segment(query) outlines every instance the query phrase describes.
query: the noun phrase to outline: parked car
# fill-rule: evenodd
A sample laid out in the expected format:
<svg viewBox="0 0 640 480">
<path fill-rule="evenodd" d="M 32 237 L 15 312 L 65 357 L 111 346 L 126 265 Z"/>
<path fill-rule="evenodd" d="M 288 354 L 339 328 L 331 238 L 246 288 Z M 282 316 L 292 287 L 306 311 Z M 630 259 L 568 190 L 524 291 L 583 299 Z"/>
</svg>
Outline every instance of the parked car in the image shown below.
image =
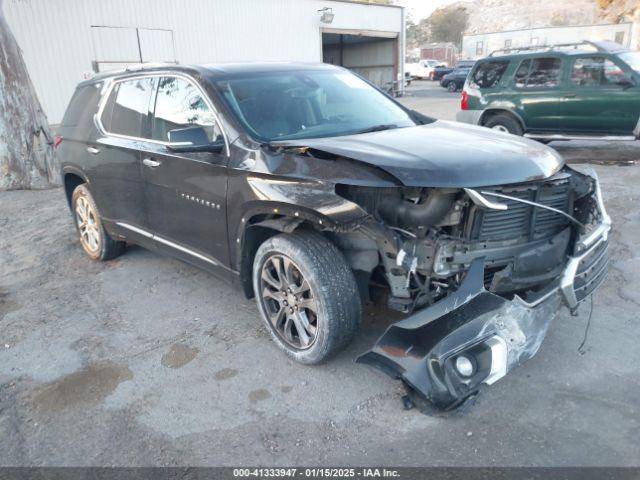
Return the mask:
<svg viewBox="0 0 640 480">
<path fill-rule="evenodd" d="M 446 66 L 444 65 L 435 67 L 433 73 L 433 80 L 440 80 L 446 75 L 458 69 L 468 68 L 468 69 L 472 68 L 475 63 L 475 60 L 463 60 L 465 61 L 460 61 L 453 67 Z"/>
<path fill-rule="evenodd" d="M 443 66 L 447 64 L 435 59 L 423 59 L 416 64 L 409 66 L 409 68 L 413 77 L 419 79 L 428 79 L 432 80 L 433 78 L 434 69 L 439 66 Z M 407 67 L 405 64 L 405 70 Z"/>
<path fill-rule="evenodd" d="M 436 120 L 409 110 L 349 70 L 327 65 L 267 63 L 196 66 L 166 65 L 106 73 L 78 84 L 61 124 L 58 150 L 66 195 L 82 248 L 91 259 L 104 262 L 125 253 L 126 244 L 136 244 L 191 263 L 235 284 L 248 297 L 255 297 L 259 314 L 276 345 L 292 358 L 307 365 L 322 362 L 346 347 L 358 332 L 363 302 L 388 300 L 388 306 L 408 315 L 390 326 L 373 348 L 358 359 L 403 380 L 414 396 L 441 408 L 454 408 L 536 353 L 551 321 L 563 301 L 572 311 L 601 283 L 607 271 L 607 238 L 610 227 L 595 174 L 566 166 L 557 152 L 530 140 L 508 136 L 478 127 Z"/>
<path fill-rule="evenodd" d="M 458 120 L 544 141 L 575 139 L 597 139 L 605 137 L 610 139 L 633 140 L 640 136 L 640 52 L 630 51 L 613 42 L 584 42 L 579 44 L 547 47 L 493 55 L 477 62 L 464 87 Z"/>
<path fill-rule="evenodd" d="M 471 69 L 470 67 L 462 67 L 464 68 L 457 69 L 446 75 L 442 77 L 440 81 L 440 85 L 445 88 L 451 92 L 455 92 L 463 88 L 463 86 Z"/>
</svg>

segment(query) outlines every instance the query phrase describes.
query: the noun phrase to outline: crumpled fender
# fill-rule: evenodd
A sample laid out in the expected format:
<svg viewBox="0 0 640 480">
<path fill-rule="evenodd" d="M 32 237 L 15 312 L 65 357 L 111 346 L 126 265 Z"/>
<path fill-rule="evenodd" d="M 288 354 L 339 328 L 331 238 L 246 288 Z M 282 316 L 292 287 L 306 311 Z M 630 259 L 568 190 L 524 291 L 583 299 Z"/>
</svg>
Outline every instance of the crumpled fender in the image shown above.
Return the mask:
<svg viewBox="0 0 640 480">
<path fill-rule="evenodd" d="M 372 349 L 359 357 L 356 361 L 376 367 L 395 378 L 401 379 L 409 388 L 439 409 L 447 410 L 454 408 L 476 393 L 483 383 L 492 384 L 513 368 L 536 354 L 561 301 L 558 294 L 551 295 L 534 307 L 528 304 L 516 296 L 512 301 L 486 291 L 483 284 L 484 259 L 477 259 L 471 265 L 465 279 L 458 290 L 439 302 L 389 326 Z M 475 363 L 475 372 L 469 377 L 462 376 L 454 366 L 455 359 L 463 353 Z"/>
</svg>

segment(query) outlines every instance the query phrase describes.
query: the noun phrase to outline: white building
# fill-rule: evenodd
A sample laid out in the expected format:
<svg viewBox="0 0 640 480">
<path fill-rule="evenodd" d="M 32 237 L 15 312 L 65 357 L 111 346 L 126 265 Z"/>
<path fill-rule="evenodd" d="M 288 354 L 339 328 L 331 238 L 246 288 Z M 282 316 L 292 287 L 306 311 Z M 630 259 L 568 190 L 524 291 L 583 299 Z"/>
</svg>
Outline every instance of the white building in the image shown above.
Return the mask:
<svg viewBox="0 0 640 480">
<path fill-rule="evenodd" d="M 474 59 L 484 57 L 497 50 L 506 48 L 579 42 L 587 40 L 591 41 L 606 40 L 614 41 L 628 48 L 633 45 L 632 38 L 636 38 L 638 33 L 633 29 L 638 27 L 632 23 L 620 23 L 618 24 L 586 25 L 576 26 L 556 26 L 465 35 L 463 36 L 462 57 L 466 59 Z"/>
<path fill-rule="evenodd" d="M 378 5 L 341 0 L 4 0 L 5 16 L 23 52 L 24 58 L 43 107 L 51 124 L 59 123 L 76 84 L 96 71 L 103 71 L 141 62 L 215 63 L 222 62 L 273 61 L 328 62 L 350 68 L 381 86 L 404 75 L 404 8 L 396 6 Z"/>
</svg>

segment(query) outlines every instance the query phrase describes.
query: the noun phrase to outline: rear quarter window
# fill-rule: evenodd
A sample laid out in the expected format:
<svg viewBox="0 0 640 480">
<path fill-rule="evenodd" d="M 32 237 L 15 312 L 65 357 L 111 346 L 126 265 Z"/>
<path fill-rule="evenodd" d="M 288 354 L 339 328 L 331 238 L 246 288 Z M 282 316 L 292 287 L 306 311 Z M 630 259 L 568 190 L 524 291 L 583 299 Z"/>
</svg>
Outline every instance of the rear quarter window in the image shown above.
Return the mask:
<svg viewBox="0 0 640 480">
<path fill-rule="evenodd" d="M 479 64 L 474 70 L 470 79 L 470 84 L 474 87 L 482 89 L 494 88 L 501 80 L 509 64 L 509 60 L 497 60 L 493 61 L 486 61 Z"/>
<path fill-rule="evenodd" d="M 552 88 L 558 86 L 560 82 L 562 61 L 560 58 L 552 57 L 542 57 L 523 60 L 518 67 L 514 76 L 514 84 L 516 88 Z"/>
<path fill-rule="evenodd" d="M 100 98 L 100 93 L 102 86 L 102 82 L 90 84 L 77 87 L 72 97 L 61 122 L 61 126 L 75 126 L 82 125 L 92 121 L 93 116 L 97 113 L 98 105 Z"/>
</svg>

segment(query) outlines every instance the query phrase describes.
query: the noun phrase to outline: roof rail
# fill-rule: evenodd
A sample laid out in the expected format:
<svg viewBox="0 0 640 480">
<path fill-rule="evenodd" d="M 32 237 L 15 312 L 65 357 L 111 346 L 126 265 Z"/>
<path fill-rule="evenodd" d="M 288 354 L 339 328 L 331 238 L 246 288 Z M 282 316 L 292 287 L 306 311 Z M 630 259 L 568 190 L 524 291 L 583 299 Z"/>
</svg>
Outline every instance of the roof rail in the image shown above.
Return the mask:
<svg viewBox="0 0 640 480">
<path fill-rule="evenodd" d="M 599 52 L 608 52 L 613 50 L 609 44 L 614 42 L 600 42 L 586 41 L 579 42 L 545 45 L 534 45 L 522 47 L 513 47 L 494 50 L 487 56 L 491 57 L 501 52 L 505 52 L 501 54 L 516 53 L 524 51 L 548 51 L 560 49 L 567 49 L 572 48 L 577 49 L 581 46 L 589 47 Z M 616 43 L 620 50 L 625 49 Z"/>
<path fill-rule="evenodd" d="M 172 63 L 166 62 L 149 62 L 145 63 L 139 63 L 128 65 L 124 68 L 126 72 L 132 72 L 142 70 L 148 68 L 153 68 L 169 66 L 178 64 L 176 62 Z"/>
</svg>

